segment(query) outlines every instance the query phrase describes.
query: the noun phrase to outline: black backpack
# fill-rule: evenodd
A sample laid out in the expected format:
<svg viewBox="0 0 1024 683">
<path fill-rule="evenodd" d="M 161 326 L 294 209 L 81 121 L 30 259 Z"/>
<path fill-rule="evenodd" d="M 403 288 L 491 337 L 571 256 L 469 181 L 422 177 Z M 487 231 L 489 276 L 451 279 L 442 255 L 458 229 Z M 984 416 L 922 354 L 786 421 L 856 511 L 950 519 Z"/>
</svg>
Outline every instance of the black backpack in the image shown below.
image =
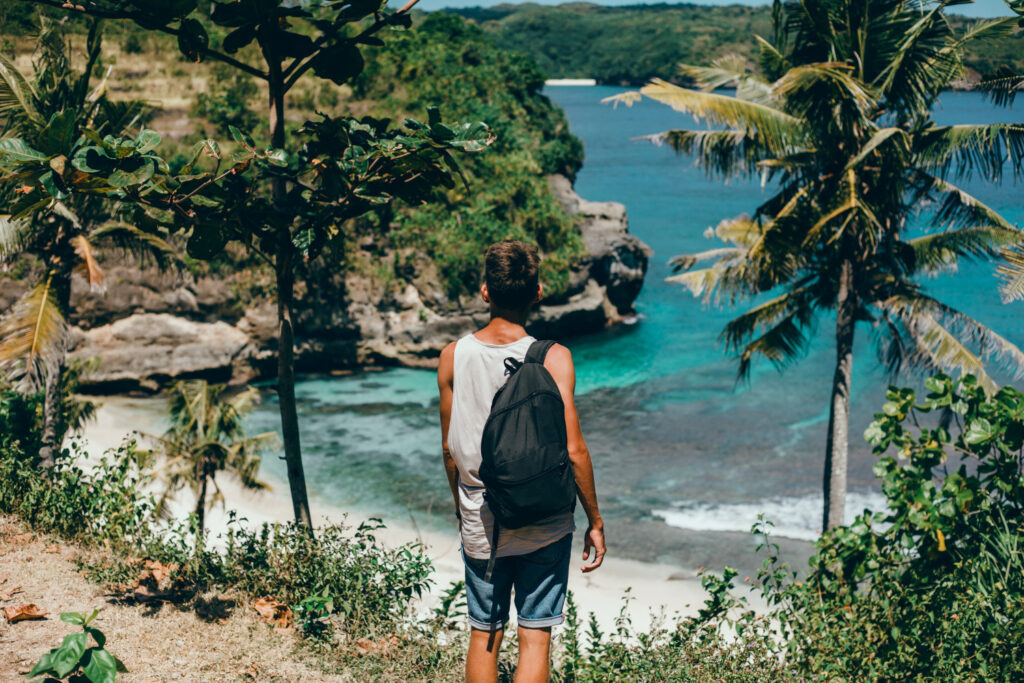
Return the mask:
<svg viewBox="0 0 1024 683">
<path fill-rule="evenodd" d="M 561 512 L 571 512 L 575 509 L 576 489 L 572 466 L 568 454 L 564 403 L 554 379 L 543 365 L 547 353 L 555 341 L 535 341 L 530 347 L 522 363 L 511 357 L 504 361 L 509 378 L 495 396 L 482 435 L 482 458 L 479 475 L 485 486 L 485 498 L 498 526 L 513 529 L 533 524 Z M 492 542 L 496 546 L 496 532 Z"/>
</svg>

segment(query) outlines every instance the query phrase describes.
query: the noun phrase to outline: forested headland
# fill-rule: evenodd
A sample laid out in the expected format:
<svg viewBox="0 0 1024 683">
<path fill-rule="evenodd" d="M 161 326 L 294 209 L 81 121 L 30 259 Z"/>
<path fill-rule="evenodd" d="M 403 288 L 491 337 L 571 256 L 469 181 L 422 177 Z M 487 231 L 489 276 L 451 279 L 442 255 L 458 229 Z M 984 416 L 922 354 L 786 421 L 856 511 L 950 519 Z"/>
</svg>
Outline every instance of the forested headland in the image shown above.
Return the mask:
<svg viewBox="0 0 1024 683">
<path fill-rule="evenodd" d="M 767 37 L 771 30 L 771 10 L 769 6 L 753 7 L 739 5 L 711 6 L 688 4 L 643 4 L 609 7 L 583 2 L 575 2 L 552 6 L 529 3 L 445 10 L 474 21 L 494 36 L 499 46 L 529 55 L 550 78 L 593 78 L 603 85 L 637 85 L 655 77 L 685 82 L 678 69 L 680 63 L 703 66 L 727 54 L 737 54 L 751 61 L 755 58 L 757 46 L 749 38 L 752 33 Z M 990 75 L 1004 65 L 1018 73 L 1024 70 L 1024 31 L 1018 30 L 1009 36 L 989 37 L 973 42 L 966 48 L 964 62 L 971 77 Z M 960 32 L 977 21 L 950 14 L 948 20 Z"/>
</svg>

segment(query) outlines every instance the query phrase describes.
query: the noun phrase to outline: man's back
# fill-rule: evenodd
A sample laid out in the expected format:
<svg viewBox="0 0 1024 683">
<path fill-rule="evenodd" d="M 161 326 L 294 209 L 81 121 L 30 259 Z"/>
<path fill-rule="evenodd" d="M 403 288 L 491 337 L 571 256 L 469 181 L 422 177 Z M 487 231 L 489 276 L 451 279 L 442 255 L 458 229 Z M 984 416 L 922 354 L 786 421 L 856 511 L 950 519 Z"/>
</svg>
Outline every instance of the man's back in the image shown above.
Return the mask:
<svg viewBox="0 0 1024 683">
<path fill-rule="evenodd" d="M 453 392 L 450 424 L 448 434 L 448 446 L 459 472 L 459 510 L 463 548 L 468 557 L 480 559 L 490 558 L 494 519 L 484 497 L 484 485 L 478 476 L 481 459 L 481 438 L 494 396 L 505 381 L 505 358 L 512 358 L 521 363 L 535 338 L 525 336 L 511 343 L 497 344 L 483 342 L 473 333 L 456 341 L 453 360 Z M 513 529 L 500 528 L 496 557 L 527 554 L 558 540 L 575 529 L 571 511 L 545 519 L 536 524 Z"/>
<path fill-rule="evenodd" d="M 493 518 L 485 503 L 479 472 L 481 464 L 481 440 L 495 392 L 504 384 L 505 359 L 511 357 L 522 363 L 532 340 L 524 329 L 530 308 L 544 296 L 538 278 L 539 256 L 532 246 L 516 241 L 502 241 L 490 246 L 485 257 L 485 282 L 481 287 L 481 299 L 490 306 L 491 320 L 485 328 L 448 345 L 439 358 L 438 375 L 443 461 L 462 531 L 470 638 L 466 669 L 466 681 L 494 683 L 497 679 L 497 657 L 514 590 L 518 623 L 519 653 L 516 680 L 521 683 L 547 681 L 551 627 L 563 622 L 562 610 L 566 594 L 573 525 L 571 513 L 556 515 L 534 526 L 499 531 L 497 554 L 491 555 L 490 541 Z M 565 442 L 579 500 L 588 518 L 582 558 L 594 558 L 581 569 L 586 572 L 600 567 L 605 551 L 603 524 L 598 507 L 591 460 L 582 435 L 574 401 L 575 373 L 569 349 L 556 344 L 548 350 L 543 363 L 556 385 L 564 408 Z"/>
</svg>

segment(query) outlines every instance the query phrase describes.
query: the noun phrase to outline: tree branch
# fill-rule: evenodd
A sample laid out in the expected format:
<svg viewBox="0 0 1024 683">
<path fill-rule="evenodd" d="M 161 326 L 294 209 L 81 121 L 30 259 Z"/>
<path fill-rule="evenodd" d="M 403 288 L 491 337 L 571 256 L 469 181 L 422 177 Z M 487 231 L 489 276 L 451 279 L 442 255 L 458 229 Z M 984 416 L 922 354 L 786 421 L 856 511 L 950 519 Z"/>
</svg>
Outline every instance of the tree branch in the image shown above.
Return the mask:
<svg viewBox="0 0 1024 683">
<path fill-rule="evenodd" d="M 267 73 L 220 52 L 207 47 L 201 50 L 203 56 L 225 63 L 253 76 L 265 80 L 269 79 Z M 92 6 L 79 5 L 70 9 L 93 17 L 108 19 L 126 19 L 131 20 L 138 24 L 135 13 L 103 10 Z M 68 5 L 60 0 L 20 0 L 26 2 L 40 4 L 62 10 L 69 11 Z M 177 37 L 180 33 L 179 29 L 166 26 L 159 26 L 155 30 Z"/>
<path fill-rule="evenodd" d="M 288 92 L 305 72 L 310 68 L 319 51 L 317 50 L 300 65 L 296 59 L 284 72 L 286 79 L 284 83 L 284 92 Z M 420 0 L 409 0 L 409 2 L 393 14 L 379 19 L 354 38 L 351 42 L 357 42 L 361 39 L 372 35 L 391 22 L 395 16 L 408 13 Z M 315 42 L 322 44 L 326 42 L 326 38 L 322 36 Z"/>
</svg>

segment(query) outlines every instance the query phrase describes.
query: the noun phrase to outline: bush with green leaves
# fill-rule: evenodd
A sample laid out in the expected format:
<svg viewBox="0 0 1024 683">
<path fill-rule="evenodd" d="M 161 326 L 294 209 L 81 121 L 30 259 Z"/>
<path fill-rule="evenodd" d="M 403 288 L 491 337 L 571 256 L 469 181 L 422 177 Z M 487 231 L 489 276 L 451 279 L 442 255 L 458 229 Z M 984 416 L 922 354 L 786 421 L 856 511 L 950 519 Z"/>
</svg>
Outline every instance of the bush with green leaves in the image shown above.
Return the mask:
<svg viewBox="0 0 1024 683">
<path fill-rule="evenodd" d="M 739 618 L 722 622 L 763 633 L 765 642 L 776 644 L 789 667 L 818 680 L 846 680 L 854 671 L 860 680 L 1020 680 L 1024 675 L 1024 481 L 1021 468 L 1024 449 L 1024 393 L 1007 386 L 989 395 L 972 375 L 957 381 L 941 374 L 926 380 L 927 394 L 920 399 L 912 389 L 889 387 L 884 405 L 865 434 L 879 458 L 874 470 L 886 499 L 886 510 L 862 512 L 851 524 L 828 531 L 819 540 L 806 577 L 801 578 L 778 557 L 778 546 L 766 539 L 762 545 L 769 551 L 759 578 L 771 610 L 766 620 L 747 612 Z M 761 521 L 754 530 L 767 535 L 771 524 Z"/>
<path fill-rule="evenodd" d="M 226 576 L 232 585 L 254 597 L 271 596 L 290 605 L 307 605 L 304 615 L 314 619 L 326 611 L 340 618 L 347 635 L 363 635 L 394 627 L 408 612 L 413 599 L 421 596 L 430 584 L 431 563 L 418 544 L 407 544 L 394 549 L 385 548 L 375 537 L 375 532 L 384 527 L 380 520 L 372 519 L 352 529 L 337 524 L 318 529 L 315 536 L 293 525 L 263 525 L 259 530 L 231 529 L 227 535 L 224 559 Z"/>
<path fill-rule="evenodd" d="M 75 612 L 62 613 L 59 618 L 66 623 L 83 627 L 81 632 L 67 635 L 60 646 L 51 650 L 40 658 L 29 674 L 30 678 L 46 676 L 45 682 L 64 681 L 71 683 L 114 683 L 117 673 L 126 671 L 124 664 L 106 649 L 106 637 L 100 630 L 91 625 L 101 610 L 96 609 L 89 616 Z M 91 637 L 95 645 L 88 645 Z"/>
<path fill-rule="evenodd" d="M 35 530 L 51 533 L 89 545 L 101 545 L 126 550 L 135 547 L 151 536 L 154 506 L 152 496 L 142 490 L 147 477 L 144 471 L 144 457 L 137 451 L 134 442 L 127 442 L 109 457 L 105 455 L 95 467 L 87 468 L 72 460 L 70 453 L 83 457 L 74 447 L 60 458 L 53 469 L 47 474 L 34 465 L 31 458 L 19 450 L 0 452 L 0 512 L 16 515 Z"/>
</svg>

